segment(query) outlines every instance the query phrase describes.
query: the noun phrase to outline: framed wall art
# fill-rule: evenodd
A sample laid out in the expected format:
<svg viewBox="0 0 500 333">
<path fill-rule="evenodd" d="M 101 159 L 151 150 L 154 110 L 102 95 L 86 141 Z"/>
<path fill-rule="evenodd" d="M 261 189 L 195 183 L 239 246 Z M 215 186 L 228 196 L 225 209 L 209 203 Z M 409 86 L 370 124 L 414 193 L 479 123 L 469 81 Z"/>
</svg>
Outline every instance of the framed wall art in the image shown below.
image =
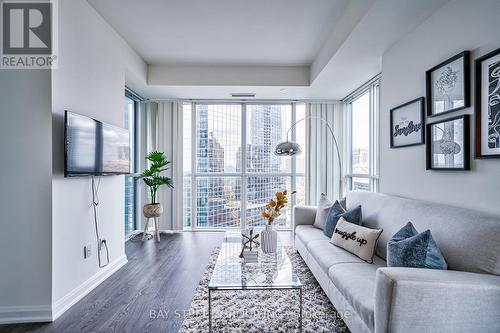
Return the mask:
<svg viewBox="0 0 500 333">
<path fill-rule="evenodd" d="M 475 60 L 475 110 L 476 114 L 475 125 L 475 158 L 500 158 L 500 48 Z"/>
<path fill-rule="evenodd" d="M 432 68 L 426 72 L 426 81 L 427 115 L 431 117 L 459 110 L 470 106 L 470 51 L 464 51 Z"/>
<path fill-rule="evenodd" d="M 398 148 L 424 144 L 425 142 L 425 120 L 424 107 L 425 101 L 424 96 L 390 109 L 391 138 L 390 143 L 392 148 Z"/>
<path fill-rule="evenodd" d="M 469 170 L 470 166 L 469 121 L 469 115 L 463 115 L 453 118 L 447 119 L 427 125 L 426 134 L 426 161 L 428 170 Z"/>
</svg>

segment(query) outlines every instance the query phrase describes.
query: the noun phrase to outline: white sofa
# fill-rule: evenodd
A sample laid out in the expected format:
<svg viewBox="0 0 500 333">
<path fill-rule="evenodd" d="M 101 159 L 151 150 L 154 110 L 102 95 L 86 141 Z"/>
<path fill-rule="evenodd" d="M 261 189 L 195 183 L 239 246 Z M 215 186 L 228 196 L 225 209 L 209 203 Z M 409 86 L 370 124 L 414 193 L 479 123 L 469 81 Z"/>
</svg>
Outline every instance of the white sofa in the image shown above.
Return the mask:
<svg viewBox="0 0 500 333">
<path fill-rule="evenodd" d="M 363 225 L 372 228 L 384 228 L 383 232 L 379 239 L 373 264 L 369 264 L 346 251 L 331 244 L 321 230 L 313 226 L 317 207 L 296 205 L 294 212 L 295 247 L 298 251 L 337 310 L 344 315 L 344 320 L 352 332 L 500 332 L 500 218 L 469 210 L 438 204 L 367 192 L 349 192 L 347 196 L 347 208 L 362 205 Z M 386 267 L 386 246 L 388 239 L 409 221 L 413 222 L 419 232 L 430 229 L 449 266 L 448 271 L 427 269 Z"/>
</svg>

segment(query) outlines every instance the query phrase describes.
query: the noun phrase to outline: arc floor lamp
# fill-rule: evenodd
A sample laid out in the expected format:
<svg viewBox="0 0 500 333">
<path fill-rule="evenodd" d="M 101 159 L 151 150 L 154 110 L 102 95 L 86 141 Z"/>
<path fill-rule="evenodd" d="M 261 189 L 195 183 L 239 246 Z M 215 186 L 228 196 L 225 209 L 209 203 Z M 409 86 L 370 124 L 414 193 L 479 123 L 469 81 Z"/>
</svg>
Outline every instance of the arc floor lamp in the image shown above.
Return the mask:
<svg viewBox="0 0 500 333">
<path fill-rule="evenodd" d="M 342 163 L 340 155 L 340 151 L 338 145 L 336 137 L 331 127 L 328 122 L 324 119 L 320 117 L 308 116 L 300 119 L 291 125 L 287 132 L 286 137 L 287 140 L 278 144 L 274 150 L 274 154 L 278 156 L 287 157 L 298 155 L 302 154 L 302 148 L 297 142 L 289 141 L 289 134 L 292 128 L 296 126 L 300 122 L 309 119 L 318 119 L 325 124 L 331 134 L 333 138 L 339 164 L 340 187 L 341 197 L 343 193 L 343 172 Z"/>
</svg>

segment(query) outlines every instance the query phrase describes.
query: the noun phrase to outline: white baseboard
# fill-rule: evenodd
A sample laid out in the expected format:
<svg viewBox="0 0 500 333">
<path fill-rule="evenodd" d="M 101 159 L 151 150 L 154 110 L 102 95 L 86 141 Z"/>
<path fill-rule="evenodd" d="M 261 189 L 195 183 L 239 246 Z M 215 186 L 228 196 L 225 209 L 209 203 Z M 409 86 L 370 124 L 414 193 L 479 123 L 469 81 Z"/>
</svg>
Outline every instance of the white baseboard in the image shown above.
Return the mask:
<svg viewBox="0 0 500 333">
<path fill-rule="evenodd" d="M 122 267 L 128 262 L 127 258 L 124 254 L 123 256 L 119 258 L 100 271 L 76 288 L 54 303 L 52 307 L 52 321 L 56 320 L 60 316 L 76 303 L 84 297 L 94 289 L 100 284 Z"/>
<path fill-rule="evenodd" d="M 22 323 L 35 322 L 48 322 L 52 321 L 52 311 L 50 305 L 40 305 L 36 306 L 0 306 L 0 324 Z"/>
<path fill-rule="evenodd" d="M 160 230 L 160 233 L 169 234 L 175 234 L 183 232 L 183 230 Z"/>
<path fill-rule="evenodd" d="M 95 288 L 128 262 L 127 257 L 124 255 L 108 265 L 107 267 L 101 270 L 82 284 L 53 304 L 53 306 L 49 305 L 23 306 L 0 306 L 0 324 L 26 323 L 33 322 L 50 322 L 56 319 Z"/>
</svg>

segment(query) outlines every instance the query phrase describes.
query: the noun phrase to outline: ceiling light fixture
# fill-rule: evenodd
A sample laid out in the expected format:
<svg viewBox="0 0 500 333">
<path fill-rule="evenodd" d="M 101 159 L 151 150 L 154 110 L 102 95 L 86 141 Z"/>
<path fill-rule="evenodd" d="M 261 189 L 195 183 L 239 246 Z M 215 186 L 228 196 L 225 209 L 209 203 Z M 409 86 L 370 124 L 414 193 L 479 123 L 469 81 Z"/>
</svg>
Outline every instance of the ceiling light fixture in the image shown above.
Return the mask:
<svg viewBox="0 0 500 333">
<path fill-rule="evenodd" d="M 285 88 L 280 89 L 281 92 L 285 92 L 288 90 Z"/>
</svg>

